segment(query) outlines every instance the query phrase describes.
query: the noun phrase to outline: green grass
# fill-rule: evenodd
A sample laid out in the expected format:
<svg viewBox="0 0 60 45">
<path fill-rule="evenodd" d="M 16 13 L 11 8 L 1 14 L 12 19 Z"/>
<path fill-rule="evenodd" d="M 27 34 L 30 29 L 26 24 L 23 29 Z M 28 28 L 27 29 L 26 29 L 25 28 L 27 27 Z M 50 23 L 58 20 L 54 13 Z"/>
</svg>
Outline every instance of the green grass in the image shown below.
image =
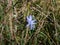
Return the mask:
<svg viewBox="0 0 60 45">
<path fill-rule="evenodd" d="M 0 45 L 60 45 L 60 0 L 0 0 Z M 30 30 L 27 26 L 26 28 L 27 23 L 26 18 L 28 15 L 33 15 L 35 18 L 37 22 L 36 21 L 37 25 L 36 23 L 36 28 L 34 30 Z"/>
</svg>

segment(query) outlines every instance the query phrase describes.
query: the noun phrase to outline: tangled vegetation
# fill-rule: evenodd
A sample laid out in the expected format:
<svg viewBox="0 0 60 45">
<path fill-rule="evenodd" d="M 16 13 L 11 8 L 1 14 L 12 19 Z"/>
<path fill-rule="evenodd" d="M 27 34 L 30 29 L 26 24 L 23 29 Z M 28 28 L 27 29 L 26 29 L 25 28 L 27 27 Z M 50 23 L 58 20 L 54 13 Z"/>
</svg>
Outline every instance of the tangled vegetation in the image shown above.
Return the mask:
<svg viewBox="0 0 60 45">
<path fill-rule="evenodd" d="M 0 45 L 60 45 L 60 0 L 0 0 Z M 28 17 L 30 15 L 34 16 L 34 19 L 36 19 L 36 24 L 34 30 L 30 30 L 29 26 L 28 28 L 27 26 L 27 22 L 28 24 L 26 17 L 27 19 L 27 15 Z"/>
</svg>

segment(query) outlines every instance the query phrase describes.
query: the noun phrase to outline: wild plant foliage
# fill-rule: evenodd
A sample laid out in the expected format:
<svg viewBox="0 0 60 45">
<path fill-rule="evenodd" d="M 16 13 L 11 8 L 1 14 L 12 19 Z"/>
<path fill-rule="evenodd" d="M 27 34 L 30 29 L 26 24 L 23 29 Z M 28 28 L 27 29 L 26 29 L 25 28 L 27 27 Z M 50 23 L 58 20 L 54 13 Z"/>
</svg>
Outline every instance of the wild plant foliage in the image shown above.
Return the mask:
<svg viewBox="0 0 60 45">
<path fill-rule="evenodd" d="M 0 45 L 60 45 L 60 0 L 0 0 Z"/>
</svg>

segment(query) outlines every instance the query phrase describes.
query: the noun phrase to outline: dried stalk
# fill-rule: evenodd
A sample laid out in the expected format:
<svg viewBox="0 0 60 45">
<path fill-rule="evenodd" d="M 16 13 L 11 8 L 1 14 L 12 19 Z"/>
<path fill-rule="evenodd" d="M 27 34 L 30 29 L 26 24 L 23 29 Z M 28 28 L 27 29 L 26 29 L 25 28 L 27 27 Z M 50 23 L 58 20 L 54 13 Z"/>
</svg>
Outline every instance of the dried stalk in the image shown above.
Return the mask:
<svg viewBox="0 0 60 45">
<path fill-rule="evenodd" d="M 12 7 L 12 0 L 8 0 L 8 5 L 7 6 L 8 10 L 10 9 L 10 12 L 9 10 L 8 14 L 9 18 L 9 23 L 11 35 L 11 39 L 14 39 L 13 35 L 13 31 L 12 20 L 13 13 L 12 9 L 11 9 L 9 8 Z"/>
</svg>

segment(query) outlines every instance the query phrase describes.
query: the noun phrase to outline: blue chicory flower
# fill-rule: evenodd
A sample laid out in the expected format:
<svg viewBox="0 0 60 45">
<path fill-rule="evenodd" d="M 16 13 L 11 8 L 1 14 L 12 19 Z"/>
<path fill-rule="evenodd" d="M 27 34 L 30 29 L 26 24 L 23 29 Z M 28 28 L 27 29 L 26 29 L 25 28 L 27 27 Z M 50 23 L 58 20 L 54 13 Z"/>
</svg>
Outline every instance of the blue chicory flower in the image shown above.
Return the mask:
<svg viewBox="0 0 60 45">
<path fill-rule="evenodd" d="M 34 30 L 36 22 L 35 21 L 37 20 L 34 19 L 33 21 L 33 17 L 34 16 L 31 15 L 27 16 L 27 23 L 28 21 L 27 27 L 28 25 L 30 29 L 33 30 Z"/>
</svg>

